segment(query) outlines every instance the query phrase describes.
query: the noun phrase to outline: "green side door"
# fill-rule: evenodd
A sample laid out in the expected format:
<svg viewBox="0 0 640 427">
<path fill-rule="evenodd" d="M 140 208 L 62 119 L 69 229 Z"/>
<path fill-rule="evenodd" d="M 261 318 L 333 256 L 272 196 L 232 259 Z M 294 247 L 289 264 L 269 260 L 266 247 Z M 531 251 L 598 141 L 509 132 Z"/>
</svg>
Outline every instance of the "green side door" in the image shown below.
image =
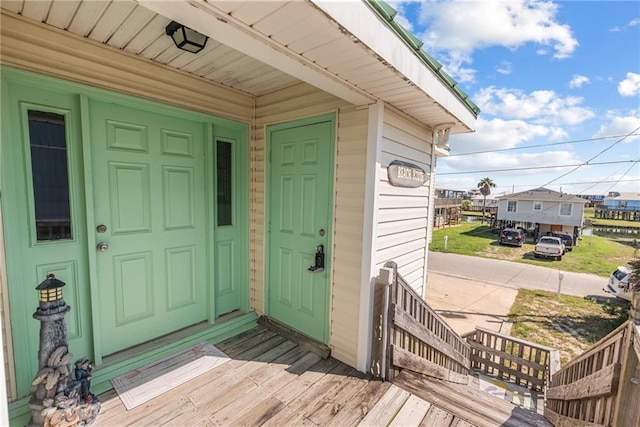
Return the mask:
<svg viewBox="0 0 640 427">
<path fill-rule="evenodd" d="M 268 267 L 269 312 L 270 316 L 321 342 L 327 342 L 328 338 L 329 255 L 328 250 L 331 221 L 331 191 L 333 135 L 333 121 L 317 123 L 287 128 L 274 129 L 269 132 L 271 159 L 270 166 L 269 219 L 270 225 Z M 310 271 L 309 267 L 315 265 L 316 251 L 321 244 L 325 252 L 325 269 Z"/>
<path fill-rule="evenodd" d="M 99 291 L 99 318 L 102 353 L 107 355 L 207 319 L 205 196 L 204 181 L 204 142 L 205 124 L 93 100 L 89 103 L 91 130 L 91 148 L 95 230 L 96 254 L 97 279 Z"/>
</svg>

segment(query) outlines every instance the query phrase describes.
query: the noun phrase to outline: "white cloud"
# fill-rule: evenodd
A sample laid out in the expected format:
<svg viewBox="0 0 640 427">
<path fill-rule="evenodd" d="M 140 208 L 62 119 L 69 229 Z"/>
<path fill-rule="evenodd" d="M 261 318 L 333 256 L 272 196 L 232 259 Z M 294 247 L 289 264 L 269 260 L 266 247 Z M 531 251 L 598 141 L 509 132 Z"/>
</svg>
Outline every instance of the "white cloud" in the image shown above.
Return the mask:
<svg viewBox="0 0 640 427">
<path fill-rule="evenodd" d="M 451 51 L 447 52 L 441 52 L 438 56 L 438 61 L 442 63 L 447 73 L 455 77 L 456 81 L 459 83 L 475 82 L 475 75 L 476 71 L 470 68 L 465 67 L 464 64 L 472 62 L 471 56 L 467 54 L 457 51 Z"/>
<path fill-rule="evenodd" d="M 527 43 L 536 43 L 553 49 L 555 58 L 564 58 L 570 56 L 578 45 L 568 25 L 557 22 L 556 17 L 558 6 L 551 1 L 525 0 L 466 1 L 436 0 L 422 2 L 420 20 L 429 27 L 429 31 L 424 35 L 425 43 L 435 49 L 454 50 L 469 53 L 476 49 L 492 46 L 503 46 L 513 50 Z"/>
<path fill-rule="evenodd" d="M 512 70 L 512 64 L 508 61 L 503 61 L 496 67 L 496 71 L 501 74 L 507 75 L 511 74 Z"/>
<path fill-rule="evenodd" d="M 635 18 L 629 22 L 628 26 L 631 27 L 635 26 L 640 25 L 640 18 Z"/>
<path fill-rule="evenodd" d="M 413 25 L 411 21 L 406 18 L 405 7 L 405 2 L 401 0 L 391 0 L 386 2 L 388 4 L 396 10 L 397 12 L 396 16 L 394 17 L 394 21 L 403 26 L 404 28 L 413 33 L 414 31 Z"/>
<path fill-rule="evenodd" d="M 625 80 L 621 81 L 618 85 L 618 93 L 622 96 L 635 96 L 640 95 L 640 75 L 632 72 L 628 72 Z"/>
<path fill-rule="evenodd" d="M 578 164 L 582 162 L 570 152 L 561 150 L 554 150 L 535 153 L 522 153 L 512 152 L 477 154 L 479 155 L 452 157 L 447 159 L 447 163 L 452 169 L 476 171 L 486 171 L 510 169 L 522 169 L 515 171 L 491 172 L 496 176 L 507 176 L 515 174 L 524 175 L 539 174 L 542 169 L 532 169 L 538 166 L 550 167 L 545 172 L 560 172 L 568 170 L 559 166 Z M 552 166 L 558 166 L 556 169 Z"/>
<path fill-rule="evenodd" d="M 640 109 L 629 112 L 629 113 L 621 116 L 618 112 L 612 111 L 608 112 L 607 115 L 608 122 L 601 126 L 599 130 L 592 136 L 596 138 L 608 137 L 616 135 L 626 135 L 635 131 L 636 134 L 640 133 Z M 624 139 L 623 143 L 628 143 L 640 141 L 640 136 L 630 136 Z M 640 157 L 640 148 L 636 148 L 636 152 L 630 154 L 633 159 Z"/>
<path fill-rule="evenodd" d="M 574 75 L 569 83 L 569 87 L 572 88 L 579 88 L 586 84 L 590 83 L 590 81 L 588 77 L 576 74 L 577 75 Z"/>
<path fill-rule="evenodd" d="M 542 90 L 534 91 L 528 94 L 518 89 L 497 88 L 492 85 L 476 93 L 473 97 L 474 101 L 480 108 L 483 113 L 521 120 L 529 120 L 534 123 L 559 126 L 579 124 L 596 116 L 590 109 L 581 106 L 583 98 L 570 96 L 562 97 L 550 90 Z"/>
<path fill-rule="evenodd" d="M 485 120 L 482 116 L 477 119 L 475 133 L 455 135 L 451 136 L 449 142 L 452 154 L 490 150 L 496 150 L 508 148 L 512 148 L 540 137 L 561 139 L 567 136 L 561 129 L 540 125 L 532 124 L 522 120 L 505 120 L 498 118 L 494 118 L 490 120 Z"/>
<path fill-rule="evenodd" d="M 528 43 L 534 43 L 540 46 L 536 53 L 540 55 L 548 55 L 552 53 L 555 58 L 565 58 L 571 55 L 578 45 L 568 25 L 559 23 L 556 19 L 558 6 L 551 1 L 529 0 L 424 0 L 419 5 L 418 25 L 428 28 L 422 34 L 404 17 L 407 3 L 394 1 L 391 3 L 399 12 L 395 20 L 404 24 L 425 42 L 425 47 L 430 53 L 435 54 L 446 70 L 450 74 L 460 83 L 475 82 L 476 71 L 468 65 L 472 63 L 472 55 L 475 50 L 495 46 L 500 46 L 514 50 Z M 498 67 L 497 72 L 510 75 L 510 67 Z"/>
</svg>

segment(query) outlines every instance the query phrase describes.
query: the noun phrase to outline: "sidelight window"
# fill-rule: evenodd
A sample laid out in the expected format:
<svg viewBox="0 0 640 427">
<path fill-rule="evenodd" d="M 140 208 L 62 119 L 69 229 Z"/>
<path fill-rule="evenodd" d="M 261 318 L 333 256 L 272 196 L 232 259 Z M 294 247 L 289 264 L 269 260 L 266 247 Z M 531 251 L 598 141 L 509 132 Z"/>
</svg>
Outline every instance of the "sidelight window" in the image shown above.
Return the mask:
<svg viewBox="0 0 640 427">
<path fill-rule="evenodd" d="M 52 241 L 72 238 L 69 180 L 65 118 L 62 114 L 32 110 L 28 110 L 28 124 L 35 219 L 37 241 Z"/>
<path fill-rule="evenodd" d="M 233 206 L 232 201 L 233 183 L 232 179 L 233 175 L 233 169 L 232 164 L 233 160 L 232 151 L 233 147 L 231 143 L 222 141 L 217 141 L 216 149 L 217 169 L 216 180 L 217 202 L 217 226 L 224 226 L 233 225 Z"/>
</svg>

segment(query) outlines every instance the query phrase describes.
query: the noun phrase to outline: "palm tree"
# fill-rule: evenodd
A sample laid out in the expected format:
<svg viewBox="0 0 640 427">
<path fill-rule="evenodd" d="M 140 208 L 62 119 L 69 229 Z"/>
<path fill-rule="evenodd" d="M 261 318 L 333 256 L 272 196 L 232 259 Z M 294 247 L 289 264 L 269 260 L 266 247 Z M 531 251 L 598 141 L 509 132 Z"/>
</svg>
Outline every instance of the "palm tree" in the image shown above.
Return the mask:
<svg viewBox="0 0 640 427">
<path fill-rule="evenodd" d="M 484 177 L 486 178 L 481 179 L 477 186 L 483 196 L 483 205 L 481 223 L 482 225 L 484 222 L 486 201 L 486 197 L 491 194 L 491 188 L 495 188 L 496 184 L 488 177 Z"/>
</svg>

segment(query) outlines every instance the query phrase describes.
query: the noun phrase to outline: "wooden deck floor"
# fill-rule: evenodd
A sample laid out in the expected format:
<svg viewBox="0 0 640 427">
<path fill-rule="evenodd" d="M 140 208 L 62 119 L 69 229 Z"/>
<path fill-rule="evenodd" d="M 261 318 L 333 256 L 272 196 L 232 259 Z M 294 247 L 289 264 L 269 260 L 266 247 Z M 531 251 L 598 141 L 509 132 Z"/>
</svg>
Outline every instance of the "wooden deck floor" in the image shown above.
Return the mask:
<svg viewBox="0 0 640 427">
<path fill-rule="evenodd" d="M 424 391 L 419 376 L 402 376 L 397 385 L 370 378 L 333 358 L 324 359 L 309 350 L 262 326 L 258 327 L 215 345 L 233 359 L 232 360 L 128 412 L 114 390 L 101 395 L 102 409 L 94 426 L 241 426 L 245 425 L 288 426 L 315 425 L 321 426 L 382 425 L 411 426 L 505 426 L 546 425 L 523 423 L 529 418 L 512 413 L 516 407 L 487 395 L 488 400 L 475 395 L 452 397 L 465 390 L 459 387 L 452 391 L 447 391 L 448 383 L 438 383 Z M 478 404 L 471 410 L 456 408 L 474 406 L 470 398 L 477 400 Z M 487 404 L 493 399 L 508 406 Z M 491 412 L 491 416 L 482 415 L 483 410 Z"/>
</svg>

